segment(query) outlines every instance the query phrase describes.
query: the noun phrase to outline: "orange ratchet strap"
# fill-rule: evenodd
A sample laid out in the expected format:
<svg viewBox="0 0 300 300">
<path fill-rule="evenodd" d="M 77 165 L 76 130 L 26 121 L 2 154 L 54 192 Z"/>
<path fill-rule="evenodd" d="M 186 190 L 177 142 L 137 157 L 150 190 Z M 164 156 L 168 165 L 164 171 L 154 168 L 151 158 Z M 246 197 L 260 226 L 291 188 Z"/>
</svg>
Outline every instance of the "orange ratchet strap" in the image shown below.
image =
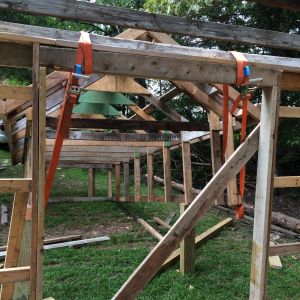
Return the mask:
<svg viewBox="0 0 300 300">
<path fill-rule="evenodd" d="M 235 57 L 237 64 L 237 76 L 236 85 L 240 86 L 247 85 L 249 81 L 250 71 L 247 59 L 245 57 L 241 52 L 231 51 L 232 55 Z M 240 94 L 234 102 L 232 107 L 229 113 L 233 114 L 240 102 L 243 101 L 242 110 L 243 112 L 242 117 L 242 121 L 241 136 L 240 143 L 243 143 L 246 137 L 247 115 L 247 105 L 249 100 L 251 100 L 251 94 L 247 93 L 244 97 Z M 223 100 L 224 104 L 223 111 L 223 157 L 225 157 L 225 152 L 227 144 L 228 130 L 228 108 L 229 96 L 228 85 L 224 84 L 223 87 Z M 243 166 L 240 172 L 240 195 L 242 200 L 244 195 L 245 177 L 246 173 L 245 166 Z M 236 205 L 235 210 L 237 219 L 242 219 L 244 216 L 244 209 L 243 205 Z"/>
<path fill-rule="evenodd" d="M 54 180 L 64 139 L 68 138 L 71 121 L 72 112 L 74 104 L 76 104 L 80 95 L 80 88 L 78 87 L 80 74 L 92 74 L 92 45 L 88 33 L 82 32 L 79 41 L 76 56 L 76 60 L 74 68 L 74 74 L 71 72 L 69 72 L 67 80 L 65 87 L 65 91 L 64 98 L 59 120 L 56 136 L 54 147 L 52 155 L 47 174 L 45 188 L 45 201 L 47 205 L 48 199 L 50 194 L 52 185 Z M 84 68 L 82 67 L 84 61 Z"/>
</svg>

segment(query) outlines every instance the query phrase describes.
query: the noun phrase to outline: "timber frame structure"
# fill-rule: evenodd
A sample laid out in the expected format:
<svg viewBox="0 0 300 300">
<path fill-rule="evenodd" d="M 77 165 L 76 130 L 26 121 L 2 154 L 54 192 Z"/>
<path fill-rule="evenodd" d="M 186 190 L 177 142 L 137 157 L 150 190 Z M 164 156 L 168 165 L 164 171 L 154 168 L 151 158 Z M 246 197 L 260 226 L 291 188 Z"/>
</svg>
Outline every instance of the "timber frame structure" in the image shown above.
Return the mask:
<svg viewBox="0 0 300 300">
<path fill-rule="evenodd" d="M 223 191 L 227 188 L 229 205 L 239 205 L 241 200 L 237 196 L 236 176 L 242 168 L 258 150 L 258 159 L 252 261 L 250 281 L 250 300 L 266 299 L 267 261 L 269 254 L 299 252 L 299 245 L 286 245 L 284 250 L 277 246 L 269 247 L 273 187 L 299 187 L 299 177 L 274 177 L 278 117 L 300 118 L 300 109 L 295 107 L 280 107 L 281 90 L 300 91 L 300 59 L 249 54 L 245 54 L 252 71 L 251 78 L 261 78 L 262 102 L 260 107 L 248 102 L 249 126 L 256 126 L 244 142 L 235 151 L 233 144 L 233 129 L 240 129 L 241 107 L 236 108 L 230 121 L 226 160 L 222 165 L 220 138 L 222 134 L 223 101 L 222 84 L 235 85 L 237 75 L 236 61 L 231 54 L 223 51 L 184 47 L 178 45 L 167 33 L 182 34 L 300 51 L 300 36 L 296 35 L 208 22 L 199 23 L 176 17 L 155 15 L 130 10 L 74 1 L 10 1 L 0 0 L 0 8 L 34 14 L 46 15 L 82 21 L 111 24 L 134 28 L 126 30 L 116 38 L 105 37 L 91 34 L 94 74 L 90 76 L 84 88 L 91 90 L 139 94 L 150 104 L 142 108 L 133 103 L 126 106 L 135 113 L 128 121 L 123 114 L 115 119 L 106 119 L 103 115 L 73 116 L 70 134 L 63 147 L 60 163 L 62 167 L 81 167 L 89 169 L 89 197 L 94 197 L 94 169 L 107 168 L 110 183 L 113 166 L 116 174 L 116 188 L 115 201 L 175 201 L 181 203 L 181 216 L 120 289 L 112 299 L 135 299 L 139 293 L 153 277 L 181 242 L 183 272 L 193 272 L 194 228 L 197 222 L 213 204 L 224 204 Z M 43 283 L 43 260 L 45 168 L 51 154 L 64 91 L 65 73 L 73 69 L 75 54 L 80 33 L 41 27 L 0 22 L 0 66 L 32 69 L 32 85 L 27 87 L 0 85 L 0 115 L 4 123 L 14 164 L 23 162 L 25 166 L 24 179 L 0 179 L 0 192 L 15 193 L 14 204 L 4 269 L 0 270 L 1 296 L 3 300 L 13 299 L 16 294 L 38 300 L 42 299 Z M 214 176 L 197 197 L 193 200 L 190 144 L 210 138 Z M 209 113 L 209 122 L 190 122 L 168 106 L 167 101 L 183 92 Z M 171 150 L 182 148 L 184 184 L 184 196 L 172 196 L 170 164 Z M 153 155 L 162 151 L 163 158 L 165 197 L 155 197 L 153 190 Z M 169 80 L 175 87 L 159 98 L 136 82 L 134 78 L 148 78 Z M 131 198 L 126 187 L 122 198 L 120 191 L 120 170 L 123 165 L 125 187 L 129 181 L 129 163 L 134 160 L 135 197 Z M 140 190 L 140 160 L 143 156 L 147 158 L 148 197 L 142 197 Z M 150 113 L 157 109 L 168 117 L 170 121 L 156 121 Z M 232 102 L 239 96 L 239 92 L 230 85 L 229 97 Z M 112 197 L 112 189 L 109 183 L 107 196 Z M 117 129 L 109 134 L 100 129 Z M 46 77 L 46 68 L 55 70 Z M 121 129 L 132 130 L 133 133 L 118 132 Z M 78 16 L 77 10 L 84 10 L 85 14 Z M 163 130 L 171 130 L 169 134 L 163 134 Z M 239 36 L 241 30 L 248 32 Z M 87 133 L 81 129 L 91 129 Z"/>
</svg>

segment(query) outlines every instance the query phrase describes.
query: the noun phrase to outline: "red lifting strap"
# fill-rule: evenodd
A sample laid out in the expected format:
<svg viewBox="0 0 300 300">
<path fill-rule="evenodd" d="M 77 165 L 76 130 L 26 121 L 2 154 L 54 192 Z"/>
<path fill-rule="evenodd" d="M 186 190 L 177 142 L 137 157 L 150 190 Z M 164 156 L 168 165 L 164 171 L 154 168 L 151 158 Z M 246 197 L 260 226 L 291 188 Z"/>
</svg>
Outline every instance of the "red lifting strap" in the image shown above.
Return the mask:
<svg viewBox="0 0 300 300">
<path fill-rule="evenodd" d="M 62 106 L 56 136 L 55 143 L 52 155 L 47 174 L 46 182 L 45 187 L 45 201 L 47 205 L 52 186 L 55 176 L 64 139 L 68 137 L 70 128 L 73 105 L 77 103 L 79 96 L 79 94 L 72 93 L 71 86 L 77 86 L 79 80 L 70 72 L 68 75 L 67 82 L 65 88 L 64 100 Z M 92 47 L 90 39 L 88 33 L 81 32 L 81 36 L 78 45 L 76 56 L 76 64 L 84 64 L 84 74 L 92 74 Z"/>
<path fill-rule="evenodd" d="M 247 111 L 248 101 L 251 100 L 251 94 L 247 94 L 244 98 L 240 94 L 234 102 L 232 107 L 229 113 L 233 114 L 240 102 L 243 101 L 242 112 L 242 119 L 241 136 L 240 143 L 243 143 L 246 137 L 247 115 Z M 225 153 L 227 144 L 228 132 L 228 119 L 229 87 L 226 83 L 223 86 L 223 139 L 223 157 L 225 157 Z M 244 76 L 244 67 L 248 66 L 248 62 L 244 55 L 240 52 L 232 51 L 232 55 L 235 57 L 237 64 L 237 78 L 236 85 L 240 86 L 245 85 L 249 82 L 249 76 Z M 246 170 L 244 165 L 240 172 L 240 195 L 243 200 L 244 192 L 245 180 Z M 242 219 L 244 216 L 244 209 L 243 205 L 237 205 L 235 209 L 237 219 Z"/>
</svg>

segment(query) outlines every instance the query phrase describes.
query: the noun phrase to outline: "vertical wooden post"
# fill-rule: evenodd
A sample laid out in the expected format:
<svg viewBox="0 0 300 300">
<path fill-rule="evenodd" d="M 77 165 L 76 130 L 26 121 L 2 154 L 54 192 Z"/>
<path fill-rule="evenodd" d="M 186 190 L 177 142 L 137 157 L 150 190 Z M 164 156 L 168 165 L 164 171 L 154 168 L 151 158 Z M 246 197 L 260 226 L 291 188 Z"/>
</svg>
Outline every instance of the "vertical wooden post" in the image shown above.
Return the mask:
<svg viewBox="0 0 300 300">
<path fill-rule="evenodd" d="M 153 154 L 147 153 L 147 179 L 148 197 L 148 202 L 153 201 L 154 197 L 154 181 L 153 160 Z"/>
<path fill-rule="evenodd" d="M 255 214 L 253 238 L 250 286 L 250 295 L 249 299 L 254 300 L 262 300 L 266 298 L 267 271 L 268 265 L 269 240 L 270 234 L 270 228 L 271 222 L 273 185 L 275 162 L 275 151 L 277 135 L 278 118 L 278 114 L 280 98 L 280 86 L 270 88 L 264 88 L 262 98 L 259 145 L 256 190 L 255 203 Z"/>
<path fill-rule="evenodd" d="M 222 164 L 222 155 L 220 139 L 220 125 L 219 116 L 212 111 L 210 111 L 209 115 L 210 137 L 211 155 L 212 167 L 212 171 L 213 175 L 221 168 Z M 224 199 L 224 193 L 222 193 L 216 200 L 215 204 L 218 205 L 223 205 L 225 204 Z"/>
<path fill-rule="evenodd" d="M 93 168 L 89 168 L 88 171 L 88 197 L 94 197 L 95 195 L 95 169 Z"/>
<path fill-rule="evenodd" d="M 134 175 L 135 193 L 135 202 L 140 202 L 141 200 L 141 177 L 140 160 L 140 155 L 139 153 L 135 153 L 134 164 Z"/>
<path fill-rule="evenodd" d="M 107 172 L 107 195 L 108 197 L 112 197 L 112 169 L 108 169 Z"/>
<path fill-rule="evenodd" d="M 193 228 L 189 234 L 184 238 L 180 244 L 180 270 L 182 274 L 193 273 L 195 270 L 195 228 Z M 192 171 L 191 166 L 190 147 L 190 143 L 183 141 L 182 144 L 183 173 L 184 177 L 184 185 L 185 203 L 180 203 L 180 213 L 183 214 L 186 209 L 193 199 L 192 186 Z"/>
<path fill-rule="evenodd" d="M 129 201 L 129 186 L 130 182 L 129 178 L 130 180 L 129 167 L 129 162 L 127 161 L 123 163 L 124 169 L 124 199 L 125 201 Z"/>
<path fill-rule="evenodd" d="M 32 224 L 31 247 L 32 251 L 31 256 L 30 281 L 31 285 L 30 294 L 31 300 L 38 300 L 42 299 L 43 275 L 43 255 L 44 233 L 44 222 L 45 198 L 44 200 L 45 193 L 44 189 L 45 183 L 45 141 L 46 137 L 45 124 L 46 104 L 45 106 L 46 90 L 45 92 L 46 86 L 45 81 L 46 71 L 43 67 L 40 73 L 39 62 L 39 43 L 33 43 L 33 53 L 32 84 L 33 89 L 32 122 L 32 155 L 34 159 L 32 161 Z"/>
<path fill-rule="evenodd" d="M 168 142 L 164 142 L 163 151 L 163 160 L 164 180 L 165 198 L 165 202 L 171 202 L 172 200 L 172 194 L 171 175 L 171 157 L 170 146 Z"/>
<path fill-rule="evenodd" d="M 120 163 L 116 163 L 115 166 L 115 188 L 116 186 L 115 195 L 115 199 L 116 201 L 120 201 L 120 192 L 121 194 L 120 187 L 121 189 L 120 184 L 120 176 L 121 178 L 120 169 Z"/>
<path fill-rule="evenodd" d="M 232 178 L 231 179 L 227 186 L 227 195 L 228 205 L 233 206 L 235 206 L 243 203 L 239 195 L 238 190 L 236 176 Z M 229 113 L 228 120 L 228 132 L 227 145 L 225 154 L 225 158 L 226 160 L 231 156 L 234 151 L 234 140 L 233 123 L 233 119 L 231 115 Z"/>
</svg>

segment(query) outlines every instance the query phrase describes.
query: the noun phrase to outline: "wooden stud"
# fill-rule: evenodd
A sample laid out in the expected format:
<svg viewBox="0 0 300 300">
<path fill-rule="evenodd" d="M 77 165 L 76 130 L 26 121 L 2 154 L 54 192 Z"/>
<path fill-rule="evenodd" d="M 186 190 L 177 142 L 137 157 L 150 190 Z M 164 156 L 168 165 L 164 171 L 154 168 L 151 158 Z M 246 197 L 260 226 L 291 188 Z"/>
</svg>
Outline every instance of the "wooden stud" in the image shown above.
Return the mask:
<svg viewBox="0 0 300 300">
<path fill-rule="evenodd" d="M 140 202 L 141 200 L 141 177 L 140 160 L 140 154 L 138 153 L 136 153 L 136 157 L 134 159 L 134 175 L 135 193 L 135 202 Z"/>
<path fill-rule="evenodd" d="M 125 162 L 123 163 L 124 169 L 124 199 L 125 201 L 129 201 L 129 193 L 130 179 L 129 166 L 129 162 Z"/>
<path fill-rule="evenodd" d="M 236 176 L 234 176 L 229 182 L 227 188 L 227 195 L 228 205 L 232 206 L 236 206 L 237 205 L 242 204 L 242 200 L 239 196 L 238 194 L 238 190 Z M 234 137 L 233 124 L 233 120 L 232 116 L 228 113 L 228 132 L 227 145 L 225 155 L 225 159 L 227 160 L 234 152 Z"/>
<path fill-rule="evenodd" d="M 277 87 L 263 89 L 263 94 L 261 110 L 261 125 L 257 173 L 255 205 L 254 231 L 253 236 L 252 257 L 250 287 L 250 294 L 249 299 L 254 300 L 262 300 L 266 298 L 267 268 L 270 232 L 272 205 L 272 198 L 273 182 L 275 163 L 275 152 L 277 134 L 278 116 L 280 97 L 280 88 Z M 280 83 L 279 78 L 278 83 Z"/>
<path fill-rule="evenodd" d="M 32 187 L 32 179 L 30 178 L 23 178 L 21 179 L 0 179 L 0 192 L 2 193 L 29 192 L 31 191 Z"/>
<path fill-rule="evenodd" d="M 8 238 L 7 254 L 5 260 L 4 268 L 13 268 L 18 266 L 19 261 L 22 238 L 24 227 L 26 212 L 27 205 L 29 193 L 23 193 L 16 193 L 15 195 L 10 226 Z M 14 291 L 14 283 L 13 282 L 2 285 L 1 295 L 1 299 L 6 299 L 8 300 L 13 299 Z"/>
<path fill-rule="evenodd" d="M 2 99 L 6 99 L 23 100 L 31 100 L 32 98 L 32 88 L 28 86 L 22 86 L 4 85 L 0 84 L 0 94 Z"/>
<path fill-rule="evenodd" d="M 274 177 L 274 188 L 287 188 L 296 187 L 300 187 L 300 176 L 283 176 L 281 177 Z"/>
<path fill-rule="evenodd" d="M 300 242 L 296 242 L 294 243 L 288 243 L 282 244 L 270 245 L 269 252 L 269 256 L 279 255 L 280 256 L 284 256 L 288 255 L 299 254 L 300 252 Z"/>
<path fill-rule="evenodd" d="M 165 202 L 171 202 L 172 200 L 172 194 L 171 175 L 171 156 L 170 147 L 166 144 L 164 144 L 163 151 L 163 162 L 164 178 Z"/>
<path fill-rule="evenodd" d="M 28 266 L 24 267 L 9 268 L 0 270 L 0 284 L 1 284 L 25 281 L 29 281 L 30 277 L 30 267 Z M 5 300 L 10 300 L 7 298 L 5 298 Z"/>
<path fill-rule="evenodd" d="M 148 153 L 147 156 L 147 180 L 148 196 L 148 200 L 149 202 L 153 200 L 151 200 L 154 196 L 154 180 L 153 175 L 154 177 L 153 166 L 153 154 Z"/>
<path fill-rule="evenodd" d="M 120 170 L 120 163 L 116 163 L 118 164 L 115 164 L 115 189 L 116 187 L 115 194 L 115 199 L 116 201 L 120 201 L 120 192 L 121 194 L 120 188 L 121 190 L 120 181 L 120 175 L 121 177 Z"/>
<path fill-rule="evenodd" d="M 279 117 L 282 118 L 300 118 L 300 107 L 294 107 L 280 106 L 279 113 Z"/>
<path fill-rule="evenodd" d="M 180 244 L 180 270 L 182 274 L 194 273 L 195 269 L 195 228 L 192 228 L 182 241 Z M 180 203 L 180 212 L 182 215 L 188 207 L 189 203 L 193 200 L 192 183 L 192 171 L 191 166 L 190 147 L 190 143 L 183 141 L 182 144 L 182 155 L 183 169 L 184 185 L 184 189 L 185 203 Z"/>
<path fill-rule="evenodd" d="M 220 130 L 215 130 L 215 128 L 218 128 L 220 124 L 219 117 L 219 116 L 212 111 L 211 110 L 209 114 L 210 134 L 211 158 L 212 164 L 212 172 L 214 176 L 221 167 L 222 165 L 222 155 L 220 139 Z M 216 205 L 224 205 L 224 196 L 225 195 L 221 194 L 220 195 L 216 200 Z"/>
<path fill-rule="evenodd" d="M 95 197 L 95 169 L 93 168 L 89 168 L 88 171 L 88 197 Z"/>
</svg>

